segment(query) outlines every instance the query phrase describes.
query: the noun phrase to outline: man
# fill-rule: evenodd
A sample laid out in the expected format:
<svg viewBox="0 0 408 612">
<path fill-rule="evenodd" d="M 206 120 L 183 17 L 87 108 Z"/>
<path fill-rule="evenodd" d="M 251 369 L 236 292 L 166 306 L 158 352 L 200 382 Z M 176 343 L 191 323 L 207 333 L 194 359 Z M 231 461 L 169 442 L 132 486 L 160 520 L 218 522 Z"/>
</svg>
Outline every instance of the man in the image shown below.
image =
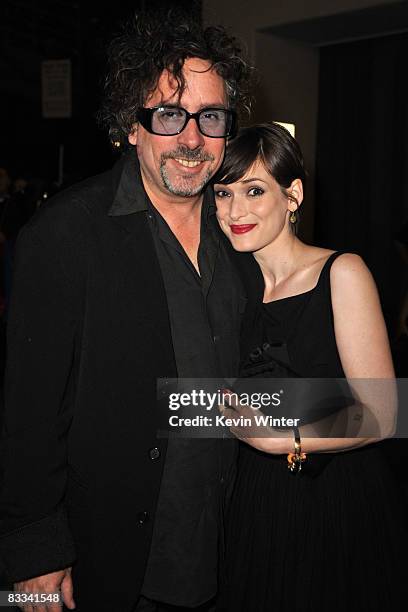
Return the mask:
<svg viewBox="0 0 408 612">
<path fill-rule="evenodd" d="M 23 231 L 18 244 L 14 290 L 8 332 L 9 353 L 6 386 L 7 404 L 3 445 L 2 548 L 6 570 L 17 591 L 54 592 L 60 588 L 67 608 L 81 611 L 115 612 L 208 609 L 217 589 L 217 557 L 222 537 L 221 522 L 224 490 L 231 482 L 234 460 L 228 446 L 217 440 L 171 440 L 157 439 L 156 380 L 161 377 L 213 377 L 237 374 L 240 320 L 245 303 L 243 288 L 217 227 L 211 190 L 204 188 L 222 162 L 226 139 L 234 133 L 234 108 L 249 73 L 234 43 L 221 28 L 202 29 L 168 18 L 168 25 L 137 22 L 112 44 L 103 115 L 116 142 L 127 139 L 133 148 L 108 172 L 65 191 L 41 210 Z M 59 609 L 49 603 L 35 610 L 49 612 Z"/>
</svg>

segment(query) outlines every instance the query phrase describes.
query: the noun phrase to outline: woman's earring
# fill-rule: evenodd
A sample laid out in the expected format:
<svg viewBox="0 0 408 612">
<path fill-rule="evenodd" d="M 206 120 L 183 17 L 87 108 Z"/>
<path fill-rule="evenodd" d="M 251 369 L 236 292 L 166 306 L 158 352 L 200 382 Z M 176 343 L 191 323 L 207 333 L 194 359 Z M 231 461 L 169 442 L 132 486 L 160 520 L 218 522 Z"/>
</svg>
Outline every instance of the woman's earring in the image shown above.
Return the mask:
<svg viewBox="0 0 408 612">
<path fill-rule="evenodd" d="M 289 219 L 292 224 L 295 224 L 297 221 L 297 216 L 296 211 L 292 211 L 291 215 L 290 215 Z"/>
</svg>

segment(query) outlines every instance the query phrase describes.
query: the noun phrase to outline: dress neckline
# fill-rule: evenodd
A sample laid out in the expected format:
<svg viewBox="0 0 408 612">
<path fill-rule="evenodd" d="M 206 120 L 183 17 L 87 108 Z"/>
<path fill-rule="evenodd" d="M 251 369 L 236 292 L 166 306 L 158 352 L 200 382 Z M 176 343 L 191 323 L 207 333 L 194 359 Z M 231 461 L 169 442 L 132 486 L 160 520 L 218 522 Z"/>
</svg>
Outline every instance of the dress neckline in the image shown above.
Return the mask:
<svg viewBox="0 0 408 612">
<path fill-rule="evenodd" d="M 315 285 L 312 289 L 296 294 L 273 300 L 266 302 L 262 302 L 262 305 L 265 306 L 275 303 L 284 301 L 290 299 L 308 295 L 316 290 L 320 284 L 323 277 L 325 271 L 332 261 L 337 258 L 337 256 L 342 254 L 342 251 L 335 251 L 329 255 L 326 259 L 320 271 L 317 281 Z"/>
<path fill-rule="evenodd" d="M 287 300 L 304 296 L 309 294 L 315 291 L 318 285 L 318 282 L 313 288 L 307 291 L 277 299 L 266 302 L 262 302 L 262 306 L 267 306 L 271 304 L 281 302 Z"/>
</svg>

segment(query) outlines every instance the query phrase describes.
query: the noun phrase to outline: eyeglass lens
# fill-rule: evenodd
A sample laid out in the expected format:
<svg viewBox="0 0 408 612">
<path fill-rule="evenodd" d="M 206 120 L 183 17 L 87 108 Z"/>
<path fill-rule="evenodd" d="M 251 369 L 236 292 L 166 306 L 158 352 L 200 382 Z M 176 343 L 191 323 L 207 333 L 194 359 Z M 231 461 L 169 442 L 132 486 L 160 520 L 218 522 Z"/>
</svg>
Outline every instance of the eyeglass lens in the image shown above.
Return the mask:
<svg viewBox="0 0 408 612">
<path fill-rule="evenodd" d="M 185 110 L 181 108 L 172 108 L 160 107 L 154 111 L 152 118 L 152 129 L 156 134 L 169 135 L 175 135 L 184 129 L 187 115 Z M 225 136 L 227 129 L 227 113 L 222 109 L 203 109 L 199 114 L 198 121 L 201 132 L 205 135 L 215 137 L 221 137 Z"/>
</svg>

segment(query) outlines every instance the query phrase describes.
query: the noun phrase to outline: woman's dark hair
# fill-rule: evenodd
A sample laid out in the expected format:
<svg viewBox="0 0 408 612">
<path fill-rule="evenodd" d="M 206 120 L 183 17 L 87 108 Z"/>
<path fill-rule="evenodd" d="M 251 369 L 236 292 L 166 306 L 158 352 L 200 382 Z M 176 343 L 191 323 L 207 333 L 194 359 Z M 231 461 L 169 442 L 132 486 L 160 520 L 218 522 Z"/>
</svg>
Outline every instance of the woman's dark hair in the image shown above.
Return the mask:
<svg viewBox="0 0 408 612">
<path fill-rule="evenodd" d="M 178 84 L 178 96 L 182 95 L 185 85 L 182 69 L 185 59 L 193 57 L 209 60 L 216 71 L 224 80 L 229 107 L 237 110 L 239 114 L 243 111 L 249 112 L 250 104 L 250 76 L 251 70 L 242 57 L 236 39 L 228 35 L 223 26 L 204 28 L 197 22 L 178 9 L 173 7 L 164 17 L 160 12 L 160 19 L 149 13 L 136 15 L 132 21 L 124 25 L 121 32 L 111 43 L 108 50 L 108 70 L 105 82 L 103 103 L 98 115 L 99 122 L 108 128 L 111 141 L 123 145 L 127 145 L 127 137 L 136 121 L 136 113 L 156 87 L 161 74 L 166 68 Z"/>
<path fill-rule="evenodd" d="M 241 129 L 236 138 L 228 143 L 223 164 L 212 181 L 213 183 L 228 184 L 241 180 L 257 160 L 261 161 L 268 173 L 276 180 L 285 196 L 298 204 L 295 198 L 287 190 L 295 179 L 300 179 L 305 182 L 306 174 L 302 152 L 298 143 L 291 135 L 287 129 L 276 123 L 264 123 Z"/>
</svg>

